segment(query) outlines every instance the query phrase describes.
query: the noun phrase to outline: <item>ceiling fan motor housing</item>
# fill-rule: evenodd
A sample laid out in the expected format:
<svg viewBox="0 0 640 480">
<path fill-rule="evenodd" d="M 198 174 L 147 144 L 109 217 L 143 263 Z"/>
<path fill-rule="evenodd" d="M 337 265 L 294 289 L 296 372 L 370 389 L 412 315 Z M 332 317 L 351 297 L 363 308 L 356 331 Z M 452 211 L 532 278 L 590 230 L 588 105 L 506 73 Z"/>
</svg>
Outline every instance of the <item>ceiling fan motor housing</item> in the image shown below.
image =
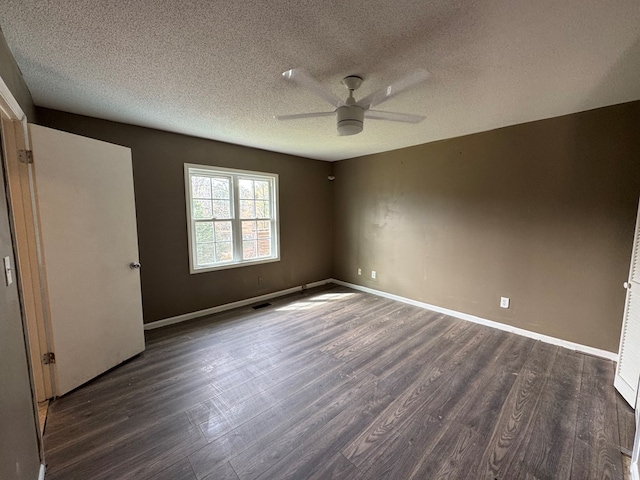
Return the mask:
<svg viewBox="0 0 640 480">
<path fill-rule="evenodd" d="M 338 133 L 342 136 L 359 134 L 363 129 L 364 112 L 365 112 L 363 107 L 356 105 L 342 105 L 336 110 L 337 116 L 337 127 Z"/>
</svg>

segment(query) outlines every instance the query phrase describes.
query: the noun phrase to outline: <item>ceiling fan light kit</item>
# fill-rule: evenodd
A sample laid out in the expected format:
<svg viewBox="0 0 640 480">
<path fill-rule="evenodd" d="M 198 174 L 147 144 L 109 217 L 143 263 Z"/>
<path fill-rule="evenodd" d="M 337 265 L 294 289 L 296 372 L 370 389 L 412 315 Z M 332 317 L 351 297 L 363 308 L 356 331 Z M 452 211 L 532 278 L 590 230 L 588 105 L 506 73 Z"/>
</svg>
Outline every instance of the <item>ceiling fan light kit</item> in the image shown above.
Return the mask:
<svg viewBox="0 0 640 480">
<path fill-rule="evenodd" d="M 385 120 L 406 123 L 418 123 L 424 120 L 425 116 L 395 112 L 388 112 L 369 109 L 373 106 L 377 105 L 391 98 L 401 92 L 425 80 L 428 76 L 428 72 L 424 70 L 417 70 L 406 77 L 367 96 L 356 102 L 353 94 L 362 84 L 364 78 L 354 75 L 345 77 L 341 83 L 349 90 L 349 96 L 344 102 L 301 69 L 291 69 L 282 73 L 284 78 L 308 89 L 334 106 L 335 110 L 331 112 L 316 112 L 276 116 L 275 118 L 282 121 L 321 117 L 335 115 L 338 135 L 343 136 L 355 135 L 363 131 L 364 117 L 380 120 Z"/>
<path fill-rule="evenodd" d="M 340 136 L 345 136 L 357 134 L 363 130 L 364 114 L 365 110 L 361 107 L 356 105 L 346 105 L 338 108 L 336 112 L 337 114 L 337 131 Z"/>
<path fill-rule="evenodd" d="M 362 107 L 354 106 L 342 106 L 337 109 L 337 130 L 339 135 L 342 136 L 354 135 L 362 132 L 364 119 L 364 110 Z"/>
</svg>

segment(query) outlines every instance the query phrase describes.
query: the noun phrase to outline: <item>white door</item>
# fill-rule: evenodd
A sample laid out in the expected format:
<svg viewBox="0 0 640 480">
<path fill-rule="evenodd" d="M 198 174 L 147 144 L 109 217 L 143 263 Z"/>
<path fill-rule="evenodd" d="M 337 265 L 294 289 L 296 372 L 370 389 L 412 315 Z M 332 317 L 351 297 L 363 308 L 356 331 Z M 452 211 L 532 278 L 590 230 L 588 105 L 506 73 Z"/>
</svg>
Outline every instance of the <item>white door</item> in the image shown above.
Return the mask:
<svg viewBox="0 0 640 480">
<path fill-rule="evenodd" d="M 619 357 L 614 384 L 618 391 L 634 409 L 636 405 L 637 391 L 640 375 L 640 206 L 639 206 L 634 238 L 629 278 L 625 285 L 627 290 L 622 329 L 619 351 Z"/>
<path fill-rule="evenodd" d="M 40 225 L 42 251 L 47 288 L 52 347 L 55 357 L 55 395 L 62 395 L 144 350 L 144 341 L 139 270 L 129 266 L 138 262 L 138 252 L 131 155 L 131 149 L 35 125 L 29 125 L 34 156 L 35 187 Z"/>
</svg>

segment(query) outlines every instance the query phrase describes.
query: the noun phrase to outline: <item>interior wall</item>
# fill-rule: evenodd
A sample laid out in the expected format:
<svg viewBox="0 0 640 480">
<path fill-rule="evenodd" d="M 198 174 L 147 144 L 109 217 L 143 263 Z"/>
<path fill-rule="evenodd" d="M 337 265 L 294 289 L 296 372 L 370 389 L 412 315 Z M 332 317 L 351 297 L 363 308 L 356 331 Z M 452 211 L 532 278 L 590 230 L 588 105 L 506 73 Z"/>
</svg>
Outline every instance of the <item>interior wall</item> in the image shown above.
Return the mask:
<svg viewBox="0 0 640 480">
<path fill-rule="evenodd" d="M 5 479 L 27 479 L 32 480 L 37 478 L 40 465 L 37 430 L 29 372 L 29 368 L 18 292 L 13 245 L 9 226 L 7 200 L 4 191 L 0 195 L 0 260 L 9 257 L 14 270 L 14 282 L 8 287 L 5 282 L 4 267 L 1 276 L 0 287 L 0 360 L 0 478 Z M 0 180 L 4 186 L 3 168 L 0 164 Z"/>
<path fill-rule="evenodd" d="M 37 108 L 38 124 L 129 147 L 132 151 L 140 257 L 144 319 L 146 323 L 208 308 L 329 278 L 332 272 L 332 187 L 327 178 L 331 167 L 329 163 L 156 130 L 45 109 Z M 190 275 L 189 270 L 183 163 L 191 163 L 277 173 L 279 178 L 281 261 Z"/>
<path fill-rule="evenodd" d="M 31 388 L 27 353 L 17 283 L 13 243 L 9 226 L 9 215 L 4 174 L 4 162 L 0 154 L 0 184 L 3 188 L 0 198 L 0 260 L 8 256 L 14 269 L 14 283 L 7 287 L 3 271 L 0 282 L 0 470 L 0 479 L 32 480 L 38 477 L 40 462 L 37 428 L 34 412 L 33 394 Z M 0 31 L 0 76 L 6 84 L 27 115 L 33 114 L 33 104 L 27 88 L 7 46 L 4 37 Z"/>
<path fill-rule="evenodd" d="M 334 163 L 334 233 L 334 278 L 605 350 L 617 353 L 625 294 L 622 283 L 627 280 L 640 186 L 640 101 L 585 112 Z M 501 295 L 512 299 L 509 310 L 498 307 Z M 377 271 L 377 279 L 371 279 L 371 270 Z"/>
</svg>

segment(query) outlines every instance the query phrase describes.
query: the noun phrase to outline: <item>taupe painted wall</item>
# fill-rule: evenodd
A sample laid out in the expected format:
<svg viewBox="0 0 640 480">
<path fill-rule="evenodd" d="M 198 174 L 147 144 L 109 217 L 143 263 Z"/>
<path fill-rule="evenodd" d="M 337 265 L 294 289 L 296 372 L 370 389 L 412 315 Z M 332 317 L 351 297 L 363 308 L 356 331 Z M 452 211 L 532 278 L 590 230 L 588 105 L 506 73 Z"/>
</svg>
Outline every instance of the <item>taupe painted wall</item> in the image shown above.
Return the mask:
<svg viewBox="0 0 640 480">
<path fill-rule="evenodd" d="M 625 293 L 621 284 L 627 279 L 640 186 L 640 101 L 576 114 L 334 163 L 335 182 L 334 215 L 334 277 L 343 280 L 586 345 L 617 352 Z M 511 309 L 499 309 L 499 296 L 511 297 Z M 370 279 L 370 270 L 377 270 L 378 280 Z M 357 276 L 357 267 L 363 268 L 363 276 Z"/>
<path fill-rule="evenodd" d="M 40 465 L 37 430 L 35 419 L 26 348 L 16 279 L 11 286 L 6 286 L 3 268 L 0 283 L 0 479 L 33 480 L 37 478 Z M 3 191 L 0 195 L 0 260 L 6 256 L 10 256 L 11 264 L 15 266 L 12 240 L 10 235 L 6 197 Z M 0 164 L 0 183 L 4 185 L 3 169 Z"/>
<path fill-rule="evenodd" d="M 0 283 L 0 479 L 32 480 L 37 478 L 40 465 L 37 431 L 25 341 L 17 285 L 17 280 L 10 286 L 6 286 L 3 271 Z M 7 46 L 4 37 L 0 31 L 0 76 L 5 82 L 27 115 L 33 115 L 33 104 L 27 88 Z M 0 155 L 0 183 L 3 187 L 0 197 L 0 260 L 8 255 L 15 267 L 15 262 L 12 239 L 10 234 L 3 168 L 4 162 Z"/>
<path fill-rule="evenodd" d="M 332 187 L 327 178 L 331 167 L 329 163 L 150 129 L 38 108 L 38 124 L 130 147 L 132 151 L 140 254 L 144 317 L 146 323 L 329 278 L 332 272 Z M 279 174 L 281 261 L 207 273 L 189 274 L 183 163 L 192 163 L 269 172 Z"/>
</svg>

